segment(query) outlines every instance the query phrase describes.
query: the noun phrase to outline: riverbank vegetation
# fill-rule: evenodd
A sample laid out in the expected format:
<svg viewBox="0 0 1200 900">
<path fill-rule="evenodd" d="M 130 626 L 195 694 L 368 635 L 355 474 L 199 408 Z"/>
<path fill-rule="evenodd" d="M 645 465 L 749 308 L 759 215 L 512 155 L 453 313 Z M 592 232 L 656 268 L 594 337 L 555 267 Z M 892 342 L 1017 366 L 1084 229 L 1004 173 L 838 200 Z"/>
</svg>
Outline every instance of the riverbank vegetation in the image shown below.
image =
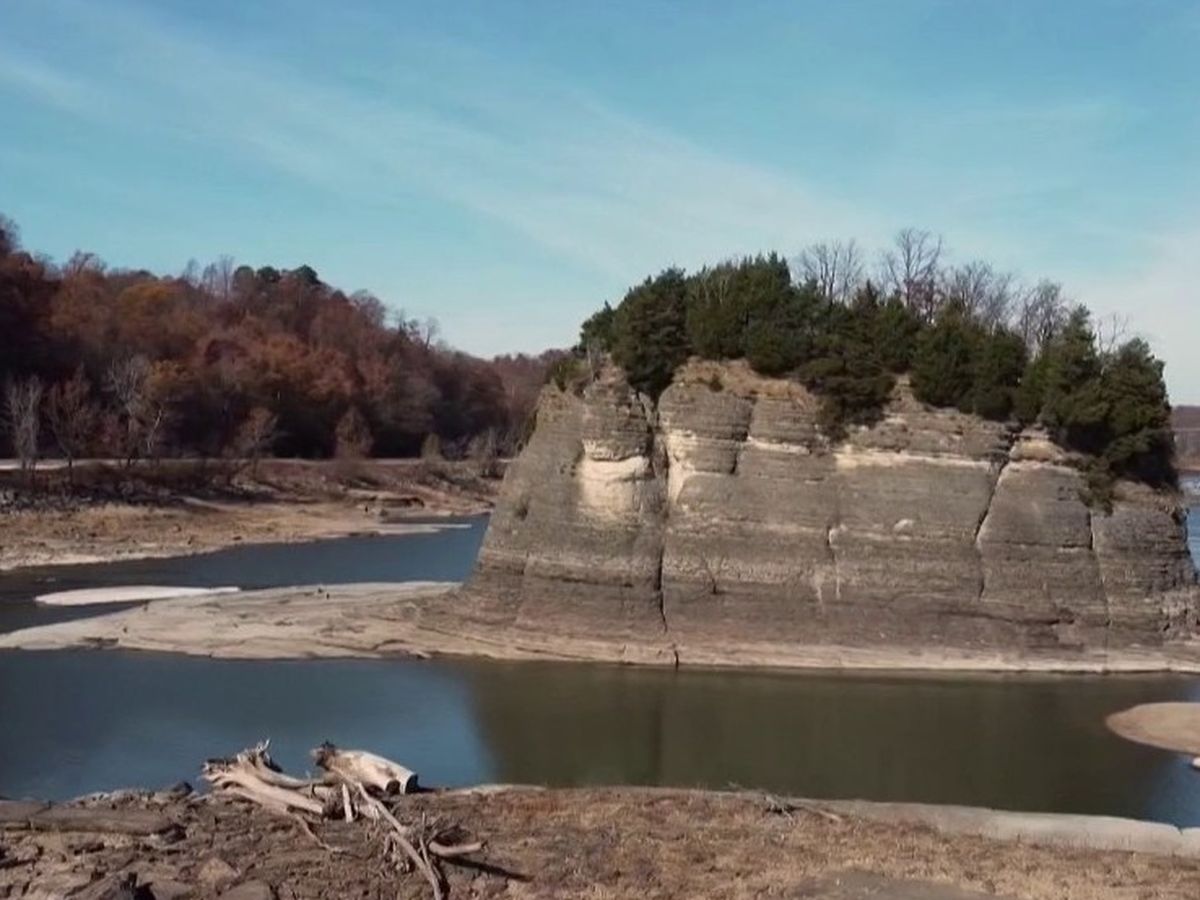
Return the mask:
<svg viewBox="0 0 1200 900">
<path fill-rule="evenodd" d="M 285 269 L 237 265 L 228 256 L 204 267 L 192 264 L 177 277 L 110 268 L 90 253 L 78 253 L 61 265 L 21 249 L 15 225 L 0 217 L 0 401 L 4 416 L 0 450 L 30 463 L 45 452 L 71 460 L 94 456 L 130 462 L 169 456 L 256 458 L 269 455 L 307 457 L 416 456 L 422 451 L 453 457 L 510 453 L 521 435 L 554 354 L 479 359 L 454 350 L 438 340 L 436 323 L 389 314 L 380 299 L 366 292 L 349 294 L 327 284 L 308 266 Z"/>
<path fill-rule="evenodd" d="M 821 398 L 820 425 L 835 440 L 852 424 L 868 424 L 880 415 L 899 375 L 907 375 L 917 398 L 935 407 L 951 407 L 991 419 L 1043 425 L 1060 445 L 1084 455 L 1093 493 L 1103 502 L 1114 478 L 1127 477 L 1161 486 L 1175 482 L 1169 406 L 1160 363 L 1143 339 L 1124 339 L 1122 323 L 1111 319 L 1097 325 L 1086 307 L 1066 299 L 1059 285 L 1044 280 L 1030 287 L 980 261 L 946 266 L 941 240 L 924 231 L 904 230 L 880 260 L 878 272 L 869 278 L 864 255 L 854 243 L 815 244 L 790 264 L 776 253 L 728 261 L 690 274 L 673 267 L 632 287 L 615 307 L 607 304 L 583 324 L 576 360 L 610 353 L 636 388 L 655 397 L 670 383 L 674 370 L 692 355 L 715 360 L 744 358 L 760 374 L 798 379 Z"/>
</svg>

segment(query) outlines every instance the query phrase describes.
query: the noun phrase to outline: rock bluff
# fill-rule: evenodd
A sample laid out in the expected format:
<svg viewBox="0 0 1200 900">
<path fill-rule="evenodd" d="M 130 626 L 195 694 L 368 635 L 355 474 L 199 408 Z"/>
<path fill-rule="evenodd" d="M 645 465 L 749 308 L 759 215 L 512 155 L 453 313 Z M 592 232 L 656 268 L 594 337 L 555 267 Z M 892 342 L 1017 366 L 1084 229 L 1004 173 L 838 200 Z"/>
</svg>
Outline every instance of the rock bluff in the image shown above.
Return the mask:
<svg viewBox="0 0 1200 900">
<path fill-rule="evenodd" d="M 1194 634 L 1196 573 L 1187 548 L 1185 516 L 1176 496 L 1121 483 L 1111 515 L 1084 503 L 1084 481 L 1062 451 L 1037 432 L 921 405 L 901 382 L 880 421 L 832 445 L 817 431 L 815 398 L 797 384 L 757 377 L 741 365 L 692 362 L 654 404 L 632 391 L 617 370 L 608 369 L 579 396 L 548 387 L 541 398 L 534 435 L 507 474 L 475 571 L 445 616 L 453 627 L 561 655 L 665 663 L 954 668 L 1156 668 Z"/>
</svg>

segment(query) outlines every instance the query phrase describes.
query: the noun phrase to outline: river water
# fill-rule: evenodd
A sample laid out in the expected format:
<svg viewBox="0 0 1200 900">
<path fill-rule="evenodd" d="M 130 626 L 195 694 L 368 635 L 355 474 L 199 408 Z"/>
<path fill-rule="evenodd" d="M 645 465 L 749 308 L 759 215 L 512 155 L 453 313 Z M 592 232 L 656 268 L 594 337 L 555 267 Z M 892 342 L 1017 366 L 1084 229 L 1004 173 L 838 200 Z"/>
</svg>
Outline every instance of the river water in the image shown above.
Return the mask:
<svg viewBox="0 0 1200 900">
<path fill-rule="evenodd" d="M 1104 730 L 1104 716 L 1134 703 L 1200 697 L 1200 679 L 1177 676 L 1084 676 L 902 677 L 757 672 L 669 671 L 580 664 L 463 661 L 221 661 L 155 654 L 73 651 L 0 654 L 0 795 L 58 798 L 129 785 L 157 786 L 195 777 L 200 761 L 270 737 L 275 756 L 289 769 L 303 770 L 308 749 L 326 739 L 400 758 L 433 784 L 513 781 L 563 785 L 622 783 L 754 788 L 811 796 L 958 803 L 1016 809 L 1103 813 L 1200 826 L 1200 777 L 1183 757 L 1126 743 Z M 432 535 L 330 541 L 290 547 L 244 547 L 211 556 L 20 574 L 0 577 L 0 625 L 46 616 L 27 599 L 44 590 L 144 582 L 213 586 L 463 577 L 477 551 L 483 523 Z"/>
</svg>

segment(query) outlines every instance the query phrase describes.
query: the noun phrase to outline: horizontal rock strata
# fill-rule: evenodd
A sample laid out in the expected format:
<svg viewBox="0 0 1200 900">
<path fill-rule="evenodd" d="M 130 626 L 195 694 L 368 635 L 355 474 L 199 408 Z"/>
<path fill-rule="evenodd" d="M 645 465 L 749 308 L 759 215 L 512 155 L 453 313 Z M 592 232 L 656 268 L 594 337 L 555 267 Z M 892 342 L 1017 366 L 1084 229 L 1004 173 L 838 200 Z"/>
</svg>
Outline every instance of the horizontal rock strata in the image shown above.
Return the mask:
<svg viewBox="0 0 1200 900">
<path fill-rule="evenodd" d="M 1111 515 L 1085 504 L 1083 479 L 1061 451 L 1037 433 L 919 404 L 902 383 L 880 421 L 833 446 L 817 431 L 816 400 L 798 385 L 757 378 L 741 367 L 691 365 L 653 405 L 630 389 L 617 371 L 609 370 L 577 396 L 548 387 L 540 405 L 535 434 L 509 471 L 475 571 L 452 613 L 466 627 L 607 645 L 614 659 L 667 653 L 707 661 L 787 662 L 791 654 L 810 656 L 813 648 L 843 648 L 849 654 L 885 648 L 976 660 L 1099 659 L 1116 648 L 1152 650 L 1193 631 L 1195 574 L 1187 547 L 1184 515 L 1175 497 L 1133 485 L 1121 485 Z"/>
</svg>

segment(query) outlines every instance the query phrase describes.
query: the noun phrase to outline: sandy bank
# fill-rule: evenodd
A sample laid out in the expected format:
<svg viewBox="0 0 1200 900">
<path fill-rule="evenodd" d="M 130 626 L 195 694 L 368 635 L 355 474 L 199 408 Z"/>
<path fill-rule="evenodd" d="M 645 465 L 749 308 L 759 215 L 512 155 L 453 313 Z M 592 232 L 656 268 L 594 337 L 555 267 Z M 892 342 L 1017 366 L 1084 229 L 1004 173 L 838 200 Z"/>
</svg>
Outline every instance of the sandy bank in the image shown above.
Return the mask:
<svg viewBox="0 0 1200 900">
<path fill-rule="evenodd" d="M 53 592 L 39 595 L 34 598 L 37 604 L 51 606 L 79 606 L 103 604 L 119 604 L 186 597 L 210 596 L 236 593 L 238 588 L 230 586 L 205 588 L 157 585 L 129 585 Z"/>
<path fill-rule="evenodd" d="M 449 868 L 450 897 L 574 898 L 805 897 L 832 900 L 978 900 L 992 896 L 1033 900 L 1191 900 L 1200 890 L 1200 859 L 1097 847 L 1089 834 L 1141 833 L 1142 828 L 1184 834 L 1168 826 L 1084 817 L 1034 817 L 954 808 L 932 818 L 921 807 L 785 800 L 759 794 L 617 788 L 565 790 L 522 789 L 418 795 L 403 800 L 398 815 L 460 826 L 471 838 L 486 841 L 481 868 Z M 0 808 L 0 895 L 39 898 L 70 896 L 96 897 L 132 874 L 157 897 L 429 896 L 418 874 L 399 875 L 393 867 L 365 864 L 381 848 L 364 845 L 361 827 L 337 820 L 317 823 L 317 837 L 340 854 L 323 850 L 293 821 L 225 799 L 174 794 L 125 793 L 93 798 L 59 808 L 51 830 L 30 830 L 39 806 Z M 1075 835 L 1073 844 L 1030 829 L 1031 817 Z M 94 825 L 71 809 L 93 810 Z M 1005 822 L 1006 834 L 979 834 Z"/>
<path fill-rule="evenodd" d="M 830 646 L 674 644 L 665 636 L 638 642 L 570 639 L 469 621 L 457 614 L 458 595 L 455 584 L 415 582 L 287 588 L 151 601 L 137 608 L 0 635 L 0 649 L 124 648 L 229 658 L 273 658 L 426 656 L 440 654 L 512 660 L 550 659 L 669 666 L 796 668 L 800 669 L 957 672 L 1200 672 L 1200 643 L 1188 642 L 1157 649 L 1066 656 L 983 653 L 974 655 L 931 649 L 897 649 Z"/>
</svg>

